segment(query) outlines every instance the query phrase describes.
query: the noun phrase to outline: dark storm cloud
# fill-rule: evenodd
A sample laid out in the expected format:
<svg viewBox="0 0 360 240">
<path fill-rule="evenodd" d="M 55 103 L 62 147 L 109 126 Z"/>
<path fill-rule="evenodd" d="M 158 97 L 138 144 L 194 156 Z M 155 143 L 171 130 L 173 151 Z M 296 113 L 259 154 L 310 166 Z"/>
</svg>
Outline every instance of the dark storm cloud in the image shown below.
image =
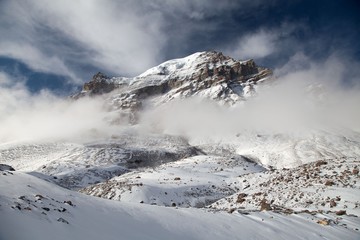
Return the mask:
<svg viewBox="0 0 360 240">
<path fill-rule="evenodd" d="M 194 6 L 190 4 L 185 11 L 177 11 L 172 9 L 169 14 L 169 37 L 172 41 L 168 45 L 169 59 L 178 55 L 186 55 L 199 49 L 210 50 L 220 50 L 238 59 L 253 58 L 261 64 L 271 67 L 275 67 L 285 64 L 291 57 L 299 52 L 302 52 L 313 59 L 325 59 L 335 52 L 342 53 L 348 56 L 359 58 L 359 48 L 357 42 L 360 36 L 357 27 L 360 18 L 357 12 L 360 8 L 354 2 L 348 1 L 282 1 L 239 1 L 225 2 L 222 7 L 218 7 L 215 3 L 211 2 L 196 12 Z M 193 15 L 200 17 L 194 19 Z"/>
</svg>

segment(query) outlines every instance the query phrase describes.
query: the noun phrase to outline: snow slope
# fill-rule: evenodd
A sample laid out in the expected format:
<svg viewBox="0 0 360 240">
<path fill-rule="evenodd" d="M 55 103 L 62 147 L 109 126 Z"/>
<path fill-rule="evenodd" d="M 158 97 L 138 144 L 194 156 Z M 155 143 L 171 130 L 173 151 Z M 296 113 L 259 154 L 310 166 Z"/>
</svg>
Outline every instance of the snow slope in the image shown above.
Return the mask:
<svg viewBox="0 0 360 240">
<path fill-rule="evenodd" d="M 326 214 L 313 216 L 308 214 L 286 215 L 267 212 L 256 212 L 245 215 L 235 212 L 231 214 L 223 212 L 210 212 L 198 209 L 179 209 L 119 202 L 96 198 L 63 189 L 48 182 L 23 173 L 2 171 L 0 177 L 0 239 L 7 239 L 87 239 L 224 239 L 358 239 L 359 233 L 358 229 L 360 224 L 359 218 L 346 216 L 340 219 L 330 214 Z M 324 218 L 329 219 L 329 225 L 325 226 L 316 223 Z"/>
<path fill-rule="evenodd" d="M 76 143 L 57 142 L 27 143 L 15 143 L 11 145 L 6 144 L 0 145 L 0 155 L 1 163 L 10 165 L 17 170 L 40 173 L 46 178 L 50 178 L 55 182 L 66 188 L 75 189 L 82 188 L 95 183 L 102 182 L 125 173 L 133 169 L 141 167 L 157 166 L 164 163 L 181 159 L 188 156 L 196 155 L 196 149 L 188 144 L 184 139 L 175 136 L 126 134 L 113 135 L 112 139 L 103 139 L 90 142 L 84 144 Z"/>
<path fill-rule="evenodd" d="M 147 169 L 128 173 L 118 177 L 113 178 L 106 182 L 93 185 L 81 190 L 81 192 L 92 195 L 110 199 L 128 202 L 137 202 L 154 205 L 188 207 L 204 207 L 217 200 L 235 193 L 240 190 L 237 186 L 238 184 L 238 177 L 242 175 L 256 172 L 265 171 L 266 169 L 256 164 L 247 161 L 243 158 L 239 156 L 237 157 L 227 158 L 209 155 L 200 155 L 161 165 L 155 168 Z"/>
<path fill-rule="evenodd" d="M 346 129 L 334 131 L 326 130 L 307 129 L 300 133 L 283 132 L 275 133 L 277 132 L 255 131 L 240 131 L 224 137 L 213 137 L 208 135 L 206 139 L 196 137 L 189 141 L 190 144 L 199 148 L 206 152 L 210 151 L 215 145 L 218 148 L 234 152 L 239 155 L 245 156 L 265 166 L 281 169 L 284 168 L 293 168 L 304 164 L 313 162 L 324 159 L 351 158 L 355 158 L 360 157 L 360 135 L 356 132 L 350 132 Z"/>
<path fill-rule="evenodd" d="M 211 205 L 210 208 L 227 210 L 233 209 L 259 210 L 263 202 L 269 203 L 269 209 L 288 212 L 301 211 L 328 212 L 336 212 L 345 211 L 344 213 L 360 216 L 360 203 L 359 199 L 360 185 L 358 181 L 359 177 L 359 158 L 339 158 L 335 159 L 320 160 L 314 163 L 306 164 L 300 166 L 296 168 L 275 170 L 245 175 L 238 178 L 238 185 L 239 191 L 230 197 L 226 197 Z"/>
</svg>

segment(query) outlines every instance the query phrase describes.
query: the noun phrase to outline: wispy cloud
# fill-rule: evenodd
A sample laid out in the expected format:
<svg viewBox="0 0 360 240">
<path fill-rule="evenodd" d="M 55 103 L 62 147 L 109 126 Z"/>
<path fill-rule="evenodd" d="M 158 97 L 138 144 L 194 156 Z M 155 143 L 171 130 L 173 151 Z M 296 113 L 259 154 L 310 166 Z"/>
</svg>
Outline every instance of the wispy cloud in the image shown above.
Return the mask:
<svg viewBox="0 0 360 240">
<path fill-rule="evenodd" d="M 290 22 L 284 21 L 279 26 L 269 27 L 259 27 L 246 31 L 238 36 L 235 41 L 224 49 L 224 52 L 239 59 L 247 59 L 251 58 L 257 60 L 271 56 L 279 56 L 283 58 L 287 55 L 292 55 L 302 51 L 307 45 L 296 38 L 296 34 L 302 33 L 307 31 L 306 26 L 301 22 Z M 321 40 L 316 40 L 317 42 L 321 42 Z"/>
<path fill-rule="evenodd" d="M 21 43 L 23 44 L 12 42 L 0 42 L 0 55 L 1 55 L 20 60 L 26 64 L 31 68 L 36 71 L 38 71 L 46 73 L 50 73 L 67 76 L 71 78 L 75 83 L 81 83 L 81 81 L 72 70 L 67 67 L 64 62 L 55 55 L 51 56 L 48 56 L 40 51 L 39 49 L 33 46 L 26 43 Z"/>
<path fill-rule="evenodd" d="M 263 31 L 265 30 L 261 30 L 253 34 L 247 35 L 239 39 L 237 45 L 233 50 L 234 57 L 245 59 L 252 58 L 260 58 L 265 57 L 271 54 L 276 51 L 276 47 L 275 42 L 277 37 L 274 33 Z"/>
<path fill-rule="evenodd" d="M 24 62 L 35 70 L 60 74 L 76 79 L 75 75 L 68 63 L 73 62 L 75 56 L 82 57 L 75 60 L 79 63 L 96 66 L 114 73 L 126 75 L 132 75 L 138 73 L 151 66 L 157 61 L 162 45 L 167 38 L 161 30 L 162 22 L 161 15 L 154 12 L 147 12 L 132 1 L 123 1 L 119 2 L 90 0 L 86 1 L 55 1 L 31 0 L 26 2 L 14 0 L 1 2 L 1 18 L 0 30 L 3 34 L 0 38 L 0 55 L 14 58 Z"/>
</svg>

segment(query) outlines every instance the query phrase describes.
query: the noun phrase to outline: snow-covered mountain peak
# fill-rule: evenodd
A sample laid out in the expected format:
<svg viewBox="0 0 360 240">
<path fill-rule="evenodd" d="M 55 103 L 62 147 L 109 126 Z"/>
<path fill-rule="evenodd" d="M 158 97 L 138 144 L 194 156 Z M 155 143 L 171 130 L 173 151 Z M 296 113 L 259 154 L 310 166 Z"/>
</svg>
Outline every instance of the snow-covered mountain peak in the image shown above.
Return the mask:
<svg viewBox="0 0 360 240">
<path fill-rule="evenodd" d="M 155 77 L 159 79 L 170 78 L 177 78 L 182 79 L 187 78 L 191 78 L 195 76 L 200 76 L 204 77 L 220 75 L 227 72 L 228 69 L 230 74 L 228 78 L 236 78 L 236 74 L 246 75 L 258 73 L 257 68 L 253 60 L 242 61 L 238 61 L 228 56 L 223 55 L 221 52 L 211 51 L 206 51 L 204 52 L 198 52 L 182 58 L 169 60 L 159 65 L 149 69 L 143 73 L 136 77 L 136 79 L 146 79 Z"/>
<path fill-rule="evenodd" d="M 175 71 L 192 70 L 196 62 L 197 62 L 201 55 L 205 55 L 203 54 L 207 52 L 198 52 L 183 58 L 181 58 L 169 60 L 159 65 L 154 67 L 147 70 L 143 73 L 138 76 L 138 78 L 144 78 L 151 75 L 169 75 L 170 73 L 174 73 Z"/>
<path fill-rule="evenodd" d="M 208 51 L 206 52 L 198 52 L 183 58 L 169 60 L 145 71 L 145 72 L 133 78 L 117 77 L 110 78 L 101 73 L 97 73 L 90 82 L 84 84 L 83 95 L 92 94 L 101 94 L 110 92 L 116 89 L 121 89 L 121 92 L 132 92 L 141 90 L 142 95 L 152 96 L 155 94 L 166 94 L 174 90 L 183 97 L 187 97 L 195 95 L 205 95 L 210 98 L 215 99 L 221 95 L 221 91 L 233 93 L 241 98 L 245 97 L 249 90 L 243 87 L 254 89 L 254 85 L 260 80 L 266 79 L 272 74 L 271 70 L 262 67 L 258 67 L 253 60 L 239 61 L 215 51 Z M 204 90 L 208 90 L 208 93 L 198 94 Z M 227 97 L 223 96 L 222 100 Z"/>
</svg>

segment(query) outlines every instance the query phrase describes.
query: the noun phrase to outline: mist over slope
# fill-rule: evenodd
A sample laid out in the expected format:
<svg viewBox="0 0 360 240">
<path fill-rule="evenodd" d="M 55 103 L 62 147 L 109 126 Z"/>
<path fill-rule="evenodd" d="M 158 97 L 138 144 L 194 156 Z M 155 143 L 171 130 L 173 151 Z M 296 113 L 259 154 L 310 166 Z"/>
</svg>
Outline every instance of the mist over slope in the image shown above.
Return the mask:
<svg viewBox="0 0 360 240">
<path fill-rule="evenodd" d="M 335 128 L 339 127 L 359 131 L 360 110 L 357 106 L 360 101 L 359 86 L 347 76 L 355 64 L 349 66 L 346 61 L 333 57 L 322 63 L 314 63 L 307 59 L 295 60 L 305 62 L 306 66 L 300 69 L 291 69 L 294 63 L 290 62 L 280 69 L 274 69 L 274 79 L 256 86 L 255 97 L 235 101 L 230 108 L 219 107 L 215 99 L 204 98 L 200 95 L 186 97 L 186 101 L 176 99 L 168 104 L 157 104 L 165 99 L 155 99 L 155 105 L 150 103 L 144 105 L 140 113 L 140 125 L 151 126 L 156 123 L 156 128 L 165 131 L 188 134 L 196 131 L 196 135 L 208 132 L 228 133 L 254 129 L 263 131 L 286 132 L 295 132 L 299 130 L 318 128 Z M 108 111 L 105 96 L 87 97 L 74 101 L 70 99 L 64 99 L 51 95 L 48 91 L 32 96 L 22 84 L 11 85 L 7 76 L 3 74 L 0 82 L 2 99 L 0 119 L 1 143 L 17 140 L 41 140 L 52 139 L 56 140 L 81 141 L 89 137 L 104 135 L 108 137 L 110 132 L 115 133 L 123 126 L 110 125 L 111 119 L 122 112 Z M 157 76 L 149 76 L 153 79 Z"/>
</svg>

